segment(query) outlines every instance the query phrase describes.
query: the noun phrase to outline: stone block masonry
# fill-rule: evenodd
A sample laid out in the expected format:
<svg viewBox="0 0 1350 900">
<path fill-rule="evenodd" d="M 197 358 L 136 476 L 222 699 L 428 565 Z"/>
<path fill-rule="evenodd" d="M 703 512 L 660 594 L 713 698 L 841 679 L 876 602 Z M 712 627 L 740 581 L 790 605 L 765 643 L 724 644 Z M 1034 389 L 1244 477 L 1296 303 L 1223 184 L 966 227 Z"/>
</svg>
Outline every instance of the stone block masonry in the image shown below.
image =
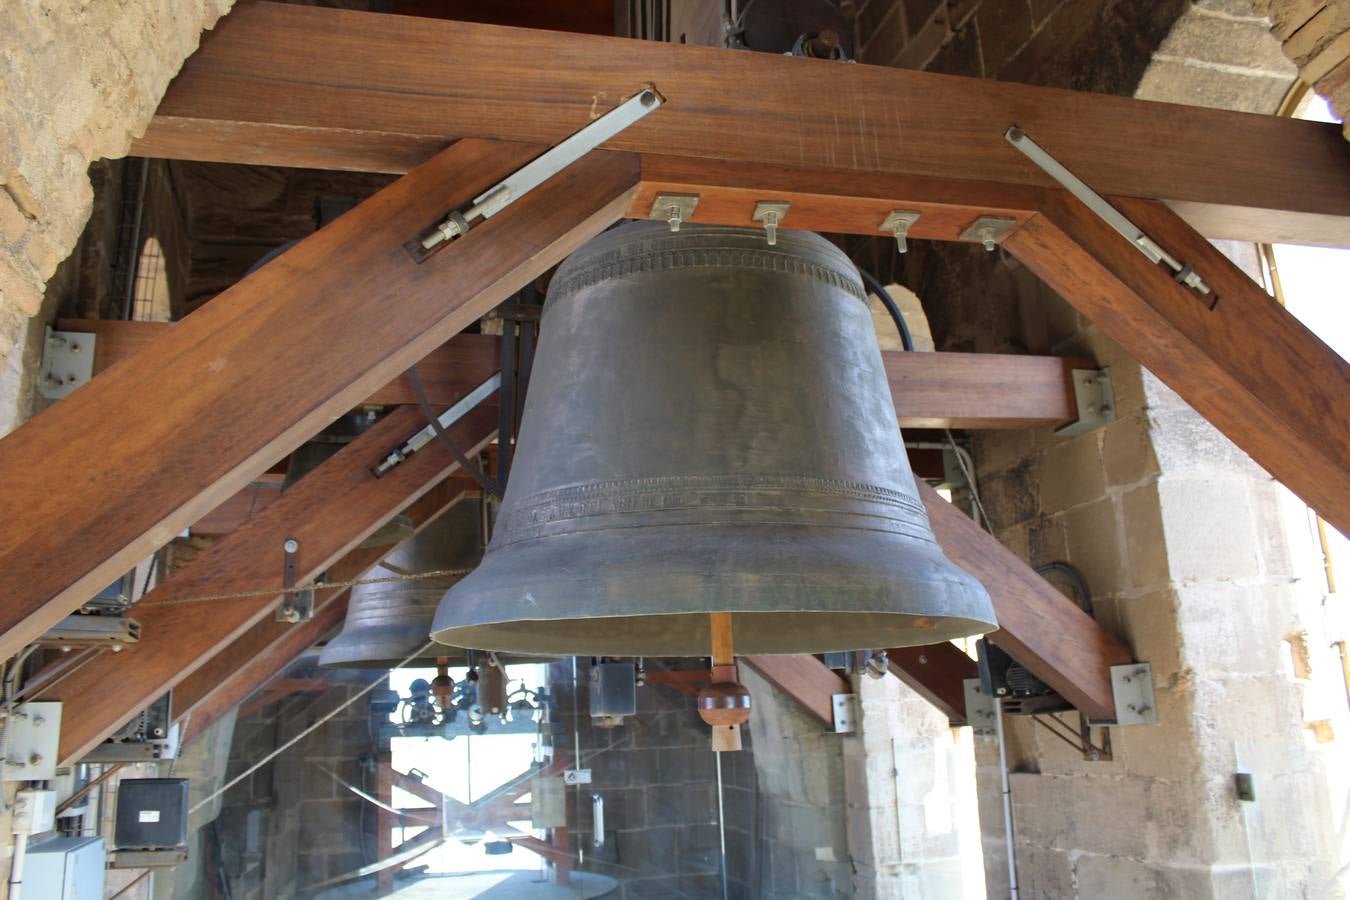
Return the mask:
<svg viewBox="0 0 1350 900">
<path fill-rule="evenodd" d="M 63 0 L 53 3 L 7 2 L 0 31 L 0 360 L 0 421 L 9 429 L 18 424 L 12 411 L 20 405 L 24 370 L 34 367 L 37 357 L 23 348 L 41 340 L 42 327 L 29 328 L 30 319 L 41 311 L 47 283 L 75 245 L 90 214 L 93 198 L 88 172 L 92 161 L 125 156 L 133 139 L 143 133 L 173 76 L 198 44 L 202 30 L 213 26 L 233 0 L 132 0 L 116 3 Z"/>
</svg>

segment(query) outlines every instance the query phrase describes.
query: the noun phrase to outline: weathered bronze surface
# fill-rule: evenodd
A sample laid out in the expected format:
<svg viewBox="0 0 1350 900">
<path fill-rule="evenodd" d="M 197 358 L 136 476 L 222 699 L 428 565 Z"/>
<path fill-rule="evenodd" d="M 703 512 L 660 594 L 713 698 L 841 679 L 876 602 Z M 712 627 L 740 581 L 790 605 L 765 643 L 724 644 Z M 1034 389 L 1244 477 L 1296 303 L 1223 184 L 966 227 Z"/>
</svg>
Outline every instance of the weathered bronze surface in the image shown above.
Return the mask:
<svg viewBox="0 0 1350 900">
<path fill-rule="evenodd" d="M 758 230 L 689 225 L 673 235 L 663 223 L 631 223 L 592 240 L 564 263 L 550 286 L 515 462 L 498 523 L 482 565 L 447 593 L 436 615 L 432 636 L 445 643 L 503 650 L 601 655 L 700 656 L 709 654 L 709 611 L 731 611 L 738 654 L 803 653 L 932 643 L 994 629 L 995 617 L 985 589 L 945 557 L 935 542 L 910 472 L 858 271 L 842 252 L 814 233 L 783 232 L 772 248 Z"/>
<path fill-rule="evenodd" d="M 396 665 L 429 641 L 428 634 L 438 601 L 461 576 L 444 576 L 439 578 L 354 586 L 342 631 L 322 649 L 319 661 L 325 667 L 389 668 Z M 457 504 L 424 529 L 395 549 L 383 563 L 366 574 L 371 579 L 418 573 L 472 568 L 481 557 L 481 545 L 478 503 L 465 501 Z M 462 665 L 467 657 L 464 650 L 437 645 L 408 665 L 417 667 L 436 666 L 437 656 L 448 656 L 452 665 Z"/>
</svg>

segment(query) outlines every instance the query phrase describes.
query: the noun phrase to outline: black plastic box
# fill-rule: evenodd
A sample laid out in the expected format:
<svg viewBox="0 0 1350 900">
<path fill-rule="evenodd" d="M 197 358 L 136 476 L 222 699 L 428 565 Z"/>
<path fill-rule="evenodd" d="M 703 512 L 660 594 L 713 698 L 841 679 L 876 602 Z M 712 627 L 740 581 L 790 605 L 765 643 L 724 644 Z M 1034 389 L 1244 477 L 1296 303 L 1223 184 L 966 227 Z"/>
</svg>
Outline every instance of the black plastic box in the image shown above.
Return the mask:
<svg viewBox="0 0 1350 900">
<path fill-rule="evenodd" d="M 188 780 L 177 778 L 150 778 L 146 779 L 123 779 L 118 783 L 114 843 L 114 850 L 157 850 L 174 849 L 186 845 L 188 809 Z"/>
</svg>

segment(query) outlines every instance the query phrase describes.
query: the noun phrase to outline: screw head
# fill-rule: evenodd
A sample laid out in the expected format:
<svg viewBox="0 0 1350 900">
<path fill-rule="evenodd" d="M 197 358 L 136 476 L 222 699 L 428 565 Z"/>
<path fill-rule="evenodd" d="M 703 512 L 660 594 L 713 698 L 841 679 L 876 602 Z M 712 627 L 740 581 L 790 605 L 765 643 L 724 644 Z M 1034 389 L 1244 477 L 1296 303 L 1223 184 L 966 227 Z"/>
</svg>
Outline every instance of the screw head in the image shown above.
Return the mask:
<svg viewBox="0 0 1350 900">
<path fill-rule="evenodd" d="M 299 547 L 299 543 L 296 539 L 290 538 L 284 542 L 283 546 L 284 552 L 293 554 L 297 552 Z"/>
</svg>

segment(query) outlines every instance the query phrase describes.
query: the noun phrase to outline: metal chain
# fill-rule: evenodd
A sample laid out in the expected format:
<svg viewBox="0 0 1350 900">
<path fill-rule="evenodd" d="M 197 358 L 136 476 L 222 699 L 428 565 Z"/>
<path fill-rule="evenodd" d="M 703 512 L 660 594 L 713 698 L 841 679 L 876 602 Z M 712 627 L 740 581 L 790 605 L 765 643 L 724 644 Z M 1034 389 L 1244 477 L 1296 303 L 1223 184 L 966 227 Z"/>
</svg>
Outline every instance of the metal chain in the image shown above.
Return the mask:
<svg viewBox="0 0 1350 900">
<path fill-rule="evenodd" d="M 459 577 L 473 572 L 472 568 L 448 569 L 373 578 L 361 578 L 335 582 L 316 582 L 290 587 L 276 587 L 173 598 L 159 601 L 135 603 L 131 608 L 153 607 L 263 596 L 272 596 L 318 590 L 343 589 L 356 586 L 423 580 L 445 577 Z"/>
</svg>

